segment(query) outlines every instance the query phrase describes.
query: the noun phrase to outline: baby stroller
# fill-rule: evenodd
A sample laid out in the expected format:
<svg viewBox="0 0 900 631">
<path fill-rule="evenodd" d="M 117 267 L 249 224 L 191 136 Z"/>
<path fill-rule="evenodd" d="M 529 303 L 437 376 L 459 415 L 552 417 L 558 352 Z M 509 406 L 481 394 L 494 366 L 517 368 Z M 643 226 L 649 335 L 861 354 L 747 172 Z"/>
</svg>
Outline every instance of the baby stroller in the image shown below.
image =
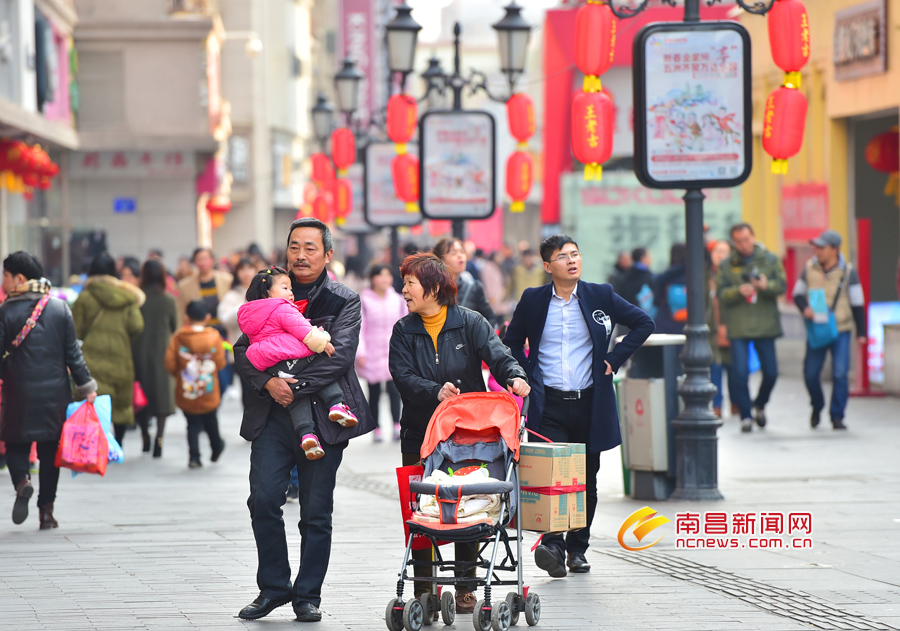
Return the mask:
<svg viewBox="0 0 900 631">
<path fill-rule="evenodd" d="M 431 476 L 441 482 L 410 482 L 410 493 L 419 494 L 419 508 L 407 522 L 409 535 L 397 586 L 397 596 L 388 603 L 384 618 L 390 631 L 419 631 L 423 625 L 431 625 L 434 613 L 440 611 L 444 625 L 454 624 L 457 606 L 451 589 L 439 595 L 430 593 L 404 601 L 404 583 L 419 581 L 445 586 L 463 583 L 474 588 L 483 587 L 484 596 L 475 606 L 473 624 L 476 631 L 507 631 L 524 612 L 529 627 L 538 624 L 541 609 L 539 596 L 523 584 L 522 539 L 518 466 L 520 443 L 524 437 L 528 398 L 524 403 L 522 414 L 512 397 L 504 393 L 469 393 L 450 398 L 439 405 L 429 424 L 421 452 L 424 458 L 424 480 Z M 475 561 L 444 561 L 437 542 L 473 542 L 479 547 Z M 435 551 L 435 561 L 420 561 L 410 558 L 415 535 L 426 536 Z M 468 514 L 459 507 L 471 498 L 490 496 L 492 509 L 487 513 Z M 454 485 L 452 479 L 453 471 L 459 476 L 461 468 L 486 470 L 477 472 L 483 480 Z M 407 572 L 409 566 L 438 568 L 434 577 L 410 577 Z M 492 599 L 492 587 L 505 585 L 516 586 L 502 600 Z M 516 515 L 516 554 L 511 547 L 511 533 L 506 530 Z M 498 572 L 516 572 L 513 580 L 501 580 Z M 473 568 L 477 569 L 475 577 L 455 577 Z M 426 501 L 433 508 L 431 515 L 422 512 Z M 440 576 L 441 571 L 451 571 L 451 576 Z"/>
</svg>

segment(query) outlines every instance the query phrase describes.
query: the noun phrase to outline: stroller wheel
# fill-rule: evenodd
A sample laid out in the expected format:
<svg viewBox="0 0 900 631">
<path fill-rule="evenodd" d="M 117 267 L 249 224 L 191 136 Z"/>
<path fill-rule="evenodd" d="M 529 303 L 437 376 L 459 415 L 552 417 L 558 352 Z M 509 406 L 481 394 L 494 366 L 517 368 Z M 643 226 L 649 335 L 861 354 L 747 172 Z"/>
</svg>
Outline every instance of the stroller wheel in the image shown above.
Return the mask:
<svg viewBox="0 0 900 631">
<path fill-rule="evenodd" d="M 517 625 L 519 617 L 518 602 L 518 596 L 517 592 L 509 592 L 506 597 L 505 601 L 509 608 L 510 612 L 510 626 L 514 626 Z"/>
<path fill-rule="evenodd" d="M 476 604 L 473 614 L 473 625 L 476 631 L 489 631 L 491 627 L 492 608 L 486 607 L 484 599 L 480 599 Z"/>
<path fill-rule="evenodd" d="M 541 606 L 539 597 L 536 593 L 530 592 L 525 601 L 525 613 L 527 624 L 530 626 L 534 626 L 538 624 L 541 614 Z"/>
<path fill-rule="evenodd" d="M 507 602 L 504 600 L 494 606 L 492 611 L 491 624 L 493 631 L 508 631 L 511 623 L 510 609 Z"/>
<path fill-rule="evenodd" d="M 426 592 L 419 597 L 419 601 L 423 608 L 424 613 L 423 620 L 423 624 L 426 626 L 431 626 L 434 619 L 434 608 L 432 602 L 432 596 L 431 592 Z"/>
<path fill-rule="evenodd" d="M 404 605 L 402 618 L 403 628 L 407 631 L 420 631 L 424 622 L 424 612 L 421 601 L 415 599 L 411 599 Z"/>
<path fill-rule="evenodd" d="M 385 622 L 389 631 L 403 631 L 403 609 L 402 602 L 398 599 L 394 598 L 388 603 L 385 614 Z"/>
<path fill-rule="evenodd" d="M 444 625 L 449 626 L 454 624 L 456 613 L 455 599 L 453 593 L 449 590 L 442 591 L 441 600 L 441 614 Z"/>
</svg>

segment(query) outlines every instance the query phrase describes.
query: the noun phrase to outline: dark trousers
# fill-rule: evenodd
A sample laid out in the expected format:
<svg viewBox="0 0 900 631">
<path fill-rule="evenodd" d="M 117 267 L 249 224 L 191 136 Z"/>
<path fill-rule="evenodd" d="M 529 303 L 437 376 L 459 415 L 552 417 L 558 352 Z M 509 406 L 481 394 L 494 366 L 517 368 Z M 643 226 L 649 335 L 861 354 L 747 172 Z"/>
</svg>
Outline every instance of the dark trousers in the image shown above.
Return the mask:
<svg viewBox="0 0 900 631">
<path fill-rule="evenodd" d="M 589 390 L 586 397 L 576 400 L 565 400 L 548 390 L 546 397 L 544 413 L 538 432 L 554 442 L 588 443 L 592 408 L 592 394 Z M 597 477 L 600 466 L 600 453 L 586 453 L 586 510 L 587 528 L 571 531 L 564 536 L 558 534 L 542 536 L 542 544 L 551 547 L 564 556 L 566 552 L 571 553 L 585 553 L 589 546 L 590 530 L 598 500 L 597 487 Z"/>
<path fill-rule="evenodd" d="M 807 345 L 804 367 L 805 382 L 811 399 L 811 404 L 814 410 L 821 411 L 825 406 L 825 400 L 820 377 L 829 350 L 832 355 L 833 379 L 833 388 L 830 406 L 830 415 L 832 420 L 843 419 L 849 395 L 848 373 L 850 364 L 851 332 L 841 332 L 839 336 L 831 345 L 818 349 L 814 349 Z"/>
<path fill-rule="evenodd" d="M 38 508 L 55 501 L 60 471 L 55 464 L 55 458 L 59 445 L 59 440 L 37 442 L 37 450 L 40 463 L 39 484 L 39 493 L 37 503 Z M 30 464 L 29 459 L 32 442 L 25 443 L 7 442 L 6 449 L 7 463 L 14 488 L 25 478 L 30 478 Z"/>
<path fill-rule="evenodd" d="M 262 597 L 281 598 L 292 595 L 294 606 L 306 601 L 318 607 L 321 602 L 321 590 L 329 564 L 332 538 L 332 518 L 336 477 L 347 442 L 323 446 L 325 453 L 323 458 L 313 461 L 307 460 L 300 446 L 300 437 L 296 435 L 288 418 L 280 415 L 269 417 L 261 433 L 251 444 L 250 469 L 250 494 L 248 503 L 258 555 L 257 581 Z M 286 492 L 294 465 L 298 471 L 300 518 L 298 525 L 301 537 L 300 567 L 292 588 L 286 535 L 282 508 L 286 501 Z"/>
<path fill-rule="evenodd" d="M 199 440 L 200 433 L 204 431 L 208 434 L 212 451 L 220 450 L 222 444 L 222 440 L 220 436 L 217 415 L 217 409 L 211 412 L 197 415 L 184 413 L 187 420 L 187 434 L 190 460 L 195 461 L 199 461 L 200 457 Z"/>
<path fill-rule="evenodd" d="M 378 382 L 367 382 L 369 393 L 368 404 L 372 415 L 376 423 L 376 427 L 380 427 L 379 411 L 380 405 L 379 406 L 382 389 L 382 383 Z M 393 381 L 386 381 L 386 390 L 389 398 L 392 418 L 394 423 L 398 423 L 400 419 L 401 409 L 401 400 L 400 395 Z"/>
<path fill-rule="evenodd" d="M 309 396 L 299 396 L 288 407 L 294 431 L 301 437 L 307 434 L 315 434 L 315 426 L 312 403 Z M 343 394 L 339 385 L 334 381 L 320 390 L 317 395 L 324 405 L 328 409 L 343 402 Z"/>
<path fill-rule="evenodd" d="M 454 543 L 455 560 L 473 562 L 477 561 L 479 547 L 477 543 Z M 428 562 L 433 560 L 433 551 L 431 547 L 425 549 L 412 551 L 413 560 Z M 414 577 L 429 577 L 434 576 L 434 567 L 414 566 Z M 418 596 L 433 590 L 433 583 L 416 582 L 414 588 L 414 595 Z M 401 454 L 403 466 L 417 465 L 420 461 L 419 453 L 411 454 Z M 464 572 L 458 571 L 454 574 L 458 577 L 466 576 L 471 577 L 476 577 L 476 567 Z M 473 591 L 473 586 L 461 582 L 456 590 L 461 593 Z"/>
<path fill-rule="evenodd" d="M 759 339 L 731 339 L 733 381 L 729 381 L 729 386 L 733 386 L 730 396 L 732 400 L 739 407 L 741 419 L 752 418 L 752 407 L 764 408 L 768 402 L 777 379 L 778 371 L 775 338 L 763 338 Z M 753 342 L 758 356 L 763 377 L 756 399 L 751 401 L 749 389 L 749 342 Z"/>
</svg>

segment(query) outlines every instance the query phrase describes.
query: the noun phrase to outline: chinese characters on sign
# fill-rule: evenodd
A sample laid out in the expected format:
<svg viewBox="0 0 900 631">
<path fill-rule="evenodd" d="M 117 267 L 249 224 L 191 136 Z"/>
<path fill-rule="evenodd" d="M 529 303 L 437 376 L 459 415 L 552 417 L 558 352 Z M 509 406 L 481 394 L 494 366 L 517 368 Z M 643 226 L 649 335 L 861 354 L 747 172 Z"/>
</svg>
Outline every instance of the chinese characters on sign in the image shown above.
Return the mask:
<svg viewBox="0 0 900 631">
<path fill-rule="evenodd" d="M 833 49 L 834 77 L 838 80 L 849 80 L 868 75 L 883 73 L 886 69 L 886 21 L 885 0 L 875 0 L 840 11 L 835 14 Z"/>
<path fill-rule="evenodd" d="M 739 512 L 731 513 L 710 511 L 703 513 L 678 513 L 675 520 L 676 538 L 676 548 L 750 549 L 765 548 L 790 548 L 805 549 L 812 548 L 813 516 L 808 512 Z"/>
<path fill-rule="evenodd" d="M 135 178 L 188 178 L 196 176 L 196 167 L 192 153 L 180 151 L 163 152 L 159 151 L 121 151 L 115 152 L 106 151 L 102 152 L 74 152 L 71 162 L 71 175 L 72 179 L 133 177 Z"/>
</svg>

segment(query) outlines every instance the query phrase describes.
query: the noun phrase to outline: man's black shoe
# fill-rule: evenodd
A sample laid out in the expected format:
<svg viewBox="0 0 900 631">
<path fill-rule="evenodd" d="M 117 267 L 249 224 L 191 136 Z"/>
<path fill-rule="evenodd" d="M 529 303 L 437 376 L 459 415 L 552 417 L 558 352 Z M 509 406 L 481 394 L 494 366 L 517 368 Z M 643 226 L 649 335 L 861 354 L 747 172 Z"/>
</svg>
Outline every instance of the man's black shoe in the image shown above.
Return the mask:
<svg viewBox="0 0 900 631">
<path fill-rule="evenodd" d="M 303 622 L 317 622 L 321 620 L 322 616 L 320 609 L 311 603 L 307 602 L 302 602 L 294 608 L 298 621 Z"/>
<path fill-rule="evenodd" d="M 538 567 L 548 572 L 551 577 L 557 578 L 564 577 L 568 574 L 561 555 L 557 553 L 551 548 L 540 544 L 535 551 L 535 562 Z"/>
<path fill-rule="evenodd" d="M 582 553 L 569 553 L 567 561 L 568 570 L 574 573 L 586 573 L 590 571 L 591 567 L 584 554 Z"/>
<path fill-rule="evenodd" d="M 821 418 L 821 410 L 813 410 L 811 416 L 810 423 L 812 428 L 816 428 L 820 424 Z"/>
<path fill-rule="evenodd" d="M 265 617 L 275 609 L 291 602 L 292 598 L 289 596 L 274 599 L 265 597 L 261 595 L 238 613 L 238 617 L 242 619 L 253 620 Z"/>
<path fill-rule="evenodd" d="M 756 415 L 755 420 L 757 424 L 760 428 L 765 428 L 767 421 L 764 408 L 756 407 Z"/>
<path fill-rule="evenodd" d="M 832 418 L 832 425 L 834 430 L 846 430 L 847 428 L 843 422 L 843 418 Z"/>
</svg>

